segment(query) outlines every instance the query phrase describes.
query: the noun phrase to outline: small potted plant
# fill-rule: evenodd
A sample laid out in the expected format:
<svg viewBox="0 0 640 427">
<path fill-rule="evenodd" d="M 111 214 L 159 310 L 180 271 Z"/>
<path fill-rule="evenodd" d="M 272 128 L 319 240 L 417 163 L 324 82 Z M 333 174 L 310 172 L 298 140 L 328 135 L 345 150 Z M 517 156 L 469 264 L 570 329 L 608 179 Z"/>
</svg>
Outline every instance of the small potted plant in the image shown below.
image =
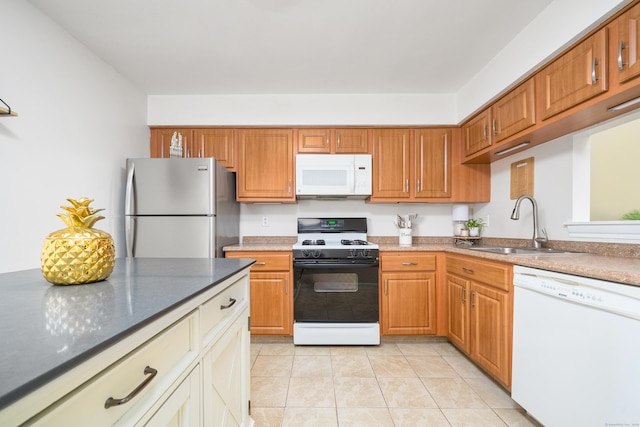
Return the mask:
<svg viewBox="0 0 640 427">
<path fill-rule="evenodd" d="M 480 234 L 481 229 L 483 224 L 483 220 L 480 218 L 470 218 L 465 222 L 465 226 L 469 231 L 469 236 L 472 237 L 478 237 Z"/>
</svg>

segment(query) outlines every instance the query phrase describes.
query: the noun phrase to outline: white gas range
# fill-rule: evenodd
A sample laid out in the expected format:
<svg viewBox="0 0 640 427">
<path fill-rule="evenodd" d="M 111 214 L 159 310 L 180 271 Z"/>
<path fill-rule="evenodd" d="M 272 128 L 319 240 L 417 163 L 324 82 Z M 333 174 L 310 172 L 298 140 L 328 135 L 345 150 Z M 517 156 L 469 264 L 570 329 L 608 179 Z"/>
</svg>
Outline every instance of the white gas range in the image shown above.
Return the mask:
<svg viewBox="0 0 640 427">
<path fill-rule="evenodd" d="M 294 345 L 376 345 L 380 343 L 378 288 L 379 249 L 377 244 L 367 241 L 367 218 L 298 218 L 298 241 L 293 247 L 294 287 Z"/>
</svg>

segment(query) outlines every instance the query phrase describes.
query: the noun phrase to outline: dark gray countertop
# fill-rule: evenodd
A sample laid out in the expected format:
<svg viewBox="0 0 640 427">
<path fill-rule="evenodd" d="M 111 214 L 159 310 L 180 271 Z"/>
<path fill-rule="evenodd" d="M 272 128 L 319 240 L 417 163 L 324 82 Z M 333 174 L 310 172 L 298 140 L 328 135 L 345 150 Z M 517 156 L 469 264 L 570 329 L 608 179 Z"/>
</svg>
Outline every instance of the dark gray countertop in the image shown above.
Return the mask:
<svg viewBox="0 0 640 427">
<path fill-rule="evenodd" d="M 117 259 L 113 273 L 107 280 L 91 284 L 68 286 L 54 286 L 44 279 L 39 269 L 0 274 L 0 410 L 41 386 L 59 376 L 185 302 L 213 287 L 254 262 L 247 259 Z"/>
</svg>

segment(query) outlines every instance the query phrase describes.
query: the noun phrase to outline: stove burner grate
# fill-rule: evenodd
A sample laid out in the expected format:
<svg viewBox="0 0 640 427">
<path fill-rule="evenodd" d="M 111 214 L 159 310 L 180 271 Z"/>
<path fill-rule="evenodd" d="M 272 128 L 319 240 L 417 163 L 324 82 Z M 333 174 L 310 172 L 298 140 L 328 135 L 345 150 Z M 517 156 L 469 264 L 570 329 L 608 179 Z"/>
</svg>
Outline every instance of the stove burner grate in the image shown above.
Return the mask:
<svg viewBox="0 0 640 427">
<path fill-rule="evenodd" d="M 347 239 L 342 239 L 341 242 L 342 245 L 347 245 L 345 246 L 352 245 L 368 245 L 368 242 L 364 240 L 358 239 L 351 240 Z"/>
<path fill-rule="evenodd" d="M 324 239 L 312 240 L 307 239 L 302 242 L 302 245 L 307 246 L 312 245 L 317 246 L 315 245 L 323 246 L 326 244 Z"/>
</svg>

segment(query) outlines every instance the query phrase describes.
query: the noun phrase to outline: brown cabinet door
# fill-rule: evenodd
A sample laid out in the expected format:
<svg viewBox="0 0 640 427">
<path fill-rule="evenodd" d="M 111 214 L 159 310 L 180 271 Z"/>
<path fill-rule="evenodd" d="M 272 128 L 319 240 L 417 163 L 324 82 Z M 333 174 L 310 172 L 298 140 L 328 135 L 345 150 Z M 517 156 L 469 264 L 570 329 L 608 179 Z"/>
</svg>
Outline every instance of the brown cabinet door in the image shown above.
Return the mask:
<svg viewBox="0 0 640 427">
<path fill-rule="evenodd" d="M 290 310 L 291 292 L 289 278 L 289 273 L 285 272 L 252 272 L 250 276 L 250 321 L 251 333 L 255 335 L 291 335 L 292 331 L 292 321 L 290 317 L 291 308 Z"/>
<path fill-rule="evenodd" d="M 373 134 L 373 168 L 372 199 L 378 198 L 407 199 L 411 197 L 410 187 L 411 132 L 407 129 L 374 129 Z"/>
<path fill-rule="evenodd" d="M 447 335 L 450 340 L 465 352 L 469 353 L 469 311 L 468 313 L 469 282 L 452 275 L 447 275 L 447 299 L 448 331 Z"/>
<path fill-rule="evenodd" d="M 234 146 L 234 129 L 217 129 L 194 129 L 193 134 L 193 145 L 191 157 L 213 157 L 224 166 L 228 169 L 234 169 L 235 165 Z"/>
<path fill-rule="evenodd" d="M 465 155 L 468 156 L 492 145 L 490 124 L 491 118 L 489 108 L 474 117 L 470 121 L 463 125 L 464 151 Z"/>
<path fill-rule="evenodd" d="M 616 68 L 618 72 L 618 79 L 621 84 L 640 75 L 640 3 L 623 14 L 618 20 L 618 28 L 617 61 Z"/>
<path fill-rule="evenodd" d="M 607 77 L 607 58 L 606 54 L 607 36 L 607 27 L 599 31 L 563 55 L 544 69 L 538 74 L 541 87 L 542 109 L 542 119 L 544 120 L 566 110 L 607 91 L 608 86 Z"/>
<path fill-rule="evenodd" d="M 314 129 L 308 128 L 298 129 L 297 153 L 331 153 L 331 129 L 325 128 L 320 128 Z"/>
<path fill-rule="evenodd" d="M 295 202 L 294 185 L 293 152 L 293 129 L 240 129 L 238 133 L 238 153 L 237 194 L 238 201 L 248 202 L 255 201 L 270 201 Z"/>
<path fill-rule="evenodd" d="M 170 147 L 173 134 L 177 132 L 182 135 L 183 153 L 183 157 L 186 157 L 192 140 L 192 133 L 191 129 L 179 128 L 152 128 L 150 132 L 150 158 L 170 158 Z"/>
<path fill-rule="evenodd" d="M 509 314 L 508 294 L 471 281 L 470 304 L 471 356 L 474 360 L 509 388 L 510 384 L 511 363 L 510 358 L 511 351 L 510 326 L 512 321 Z"/>
<path fill-rule="evenodd" d="M 505 139 L 535 124 L 535 94 L 534 79 L 532 78 L 496 102 L 492 107 L 492 127 L 493 139 L 496 143 Z"/>
<path fill-rule="evenodd" d="M 368 129 L 342 129 L 340 128 L 335 130 L 335 153 L 346 154 L 365 154 L 370 153 L 369 142 L 369 133 Z"/>
<path fill-rule="evenodd" d="M 415 157 L 414 161 L 415 173 L 415 197 L 420 198 L 425 197 L 429 198 L 434 197 L 451 197 L 451 172 L 452 148 L 451 131 L 442 129 L 421 129 L 415 131 Z"/>
<path fill-rule="evenodd" d="M 436 334 L 435 294 L 436 280 L 435 272 L 423 272 L 403 273 L 396 272 L 382 274 L 381 292 L 382 296 L 381 319 L 382 335 L 391 335 Z"/>
</svg>

